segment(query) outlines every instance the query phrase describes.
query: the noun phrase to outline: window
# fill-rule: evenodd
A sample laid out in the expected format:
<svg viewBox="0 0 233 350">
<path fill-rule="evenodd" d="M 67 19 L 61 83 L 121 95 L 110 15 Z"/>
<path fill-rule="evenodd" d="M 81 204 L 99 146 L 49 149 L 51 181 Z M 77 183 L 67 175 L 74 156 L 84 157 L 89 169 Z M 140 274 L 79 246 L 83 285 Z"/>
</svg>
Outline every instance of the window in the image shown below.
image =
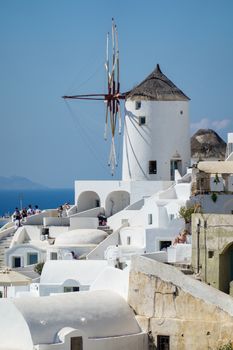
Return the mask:
<svg viewBox="0 0 233 350">
<path fill-rule="evenodd" d="M 148 214 L 148 225 L 151 225 L 153 221 L 153 217 L 152 214 Z"/>
<path fill-rule="evenodd" d="M 169 340 L 170 337 L 169 336 L 159 335 L 157 337 L 157 349 L 160 350 L 168 350 L 170 349 Z"/>
<path fill-rule="evenodd" d="M 168 246 L 169 248 L 171 245 L 171 241 L 160 241 L 160 251 L 166 251 Z"/>
<path fill-rule="evenodd" d="M 142 126 L 140 125 L 145 125 L 146 123 L 146 117 L 144 116 L 139 116 L 139 125 Z"/>
<path fill-rule="evenodd" d="M 157 174 L 157 161 L 154 160 L 152 161 L 153 160 L 149 161 L 149 174 Z"/>
<path fill-rule="evenodd" d="M 83 341 L 82 337 L 71 337 L 70 342 L 70 350 L 83 350 Z"/>
<path fill-rule="evenodd" d="M 141 108 L 141 101 L 135 101 L 135 109 L 138 110 Z"/>
<path fill-rule="evenodd" d="M 131 241 L 131 237 L 129 236 L 127 236 L 127 245 L 130 245 Z"/>
<path fill-rule="evenodd" d="M 28 253 L 27 256 L 27 261 L 28 265 L 30 265 L 37 264 L 38 262 L 38 254 L 36 253 Z"/>
<path fill-rule="evenodd" d="M 214 256 L 214 251 L 208 251 L 208 258 L 213 258 Z"/>
<path fill-rule="evenodd" d="M 170 221 L 174 220 L 175 216 L 174 214 L 170 214 L 169 217 L 170 217 Z"/>
<path fill-rule="evenodd" d="M 75 287 L 64 287 L 64 293 L 74 292 L 78 292 L 79 291 L 79 287 L 73 286 Z"/>
<path fill-rule="evenodd" d="M 51 252 L 50 257 L 51 260 L 57 260 L 57 252 Z"/>
<path fill-rule="evenodd" d="M 99 207 L 100 207 L 100 200 L 98 199 L 96 199 L 96 205 L 94 206 Z"/>
</svg>

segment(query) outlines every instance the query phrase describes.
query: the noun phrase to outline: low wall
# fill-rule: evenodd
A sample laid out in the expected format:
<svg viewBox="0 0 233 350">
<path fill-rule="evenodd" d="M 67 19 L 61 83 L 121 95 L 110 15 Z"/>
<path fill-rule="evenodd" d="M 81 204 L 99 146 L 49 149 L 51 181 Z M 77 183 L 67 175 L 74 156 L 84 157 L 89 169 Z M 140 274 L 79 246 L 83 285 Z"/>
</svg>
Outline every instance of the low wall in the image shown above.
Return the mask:
<svg viewBox="0 0 233 350">
<path fill-rule="evenodd" d="M 80 217 L 74 216 L 76 217 L 70 217 L 70 229 L 68 230 L 83 229 L 97 229 L 97 228 L 99 225 L 99 221 L 97 217 Z"/>
<path fill-rule="evenodd" d="M 216 349 L 232 340 L 233 318 L 233 298 L 217 290 L 212 287 L 185 275 L 173 267 L 142 256 L 132 257 L 131 268 L 129 282 L 129 289 L 128 302 L 134 310 L 137 315 L 137 320 L 144 331 L 151 334 L 152 347 L 157 345 L 158 336 L 167 336 L 171 350 L 185 350 Z"/>
<path fill-rule="evenodd" d="M 43 225 L 47 227 L 50 226 L 69 226 L 70 224 L 70 218 L 66 217 L 44 217 L 43 220 Z"/>
</svg>

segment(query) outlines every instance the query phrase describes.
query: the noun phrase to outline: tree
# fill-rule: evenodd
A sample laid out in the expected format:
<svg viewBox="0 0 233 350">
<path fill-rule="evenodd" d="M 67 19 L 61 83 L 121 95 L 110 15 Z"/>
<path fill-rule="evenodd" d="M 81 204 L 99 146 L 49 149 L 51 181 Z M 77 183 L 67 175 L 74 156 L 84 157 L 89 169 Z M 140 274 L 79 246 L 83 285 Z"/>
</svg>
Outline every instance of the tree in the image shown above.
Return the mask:
<svg viewBox="0 0 233 350">
<path fill-rule="evenodd" d="M 34 268 L 34 271 L 40 275 L 41 275 L 44 265 L 44 262 L 39 262 L 41 263 L 36 264 Z"/>
<path fill-rule="evenodd" d="M 191 221 L 191 217 L 193 213 L 201 213 L 201 207 L 200 203 L 197 203 L 192 206 L 188 207 L 183 206 L 181 207 L 180 208 L 179 213 L 179 217 L 183 218 L 184 219 L 186 224 L 190 223 Z"/>
</svg>

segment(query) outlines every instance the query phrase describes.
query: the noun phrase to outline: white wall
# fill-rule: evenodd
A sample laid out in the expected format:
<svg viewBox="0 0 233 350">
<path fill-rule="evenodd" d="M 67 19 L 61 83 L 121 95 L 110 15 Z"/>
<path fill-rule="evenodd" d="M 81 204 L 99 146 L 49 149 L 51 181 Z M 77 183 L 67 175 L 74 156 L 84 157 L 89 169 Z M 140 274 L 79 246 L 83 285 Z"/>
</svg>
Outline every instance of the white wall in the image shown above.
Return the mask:
<svg viewBox="0 0 233 350">
<path fill-rule="evenodd" d="M 175 154 L 178 152 L 182 160 L 182 170 L 181 175 L 184 174 L 190 162 L 190 145 L 189 124 L 188 101 L 141 101 L 141 108 L 138 110 L 135 109 L 135 101 L 130 100 L 126 100 L 125 107 L 126 114 L 125 119 L 123 154 L 123 180 L 170 180 L 170 160 L 173 159 Z M 149 174 L 148 169 L 148 164 L 149 160 L 157 160 L 157 174 Z M 138 116 L 146 116 L 146 124 L 141 126 L 138 124 Z"/>
<path fill-rule="evenodd" d="M 69 226 L 70 220 L 68 217 L 45 217 L 43 220 L 43 225 L 48 227 L 49 226 Z"/>
<path fill-rule="evenodd" d="M 33 345 L 29 329 L 26 324 L 24 318 L 14 305 L 8 300 L 4 299 L 0 300 L 0 308 L 1 312 L 0 323 L 1 334 L 0 349 L 3 350 L 10 349 L 29 350 L 33 350 Z"/>
<path fill-rule="evenodd" d="M 83 350 L 104 350 L 102 349 L 111 350 L 120 350 L 124 349 L 131 350 L 148 350 L 148 335 L 145 333 L 141 333 L 129 335 L 119 336 L 104 338 L 87 338 L 81 330 L 76 330 L 72 329 L 72 331 L 65 336 L 62 343 L 52 344 L 51 345 L 47 344 L 37 345 L 34 350 L 70 350 L 70 338 L 73 337 L 83 336 Z"/>
<path fill-rule="evenodd" d="M 120 232 L 120 244 L 125 246 L 127 245 L 136 246 L 144 248 L 145 246 L 145 231 L 143 228 L 139 227 L 124 227 L 126 228 L 122 228 Z M 130 239 L 130 244 L 128 244 L 128 239 Z"/>
<path fill-rule="evenodd" d="M 38 262 L 45 261 L 46 259 L 46 250 L 43 250 L 35 246 L 31 245 L 22 244 L 20 245 L 16 245 L 13 247 L 6 250 L 5 257 L 6 265 L 10 267 L 13 267 L 13 257 L 20 257 L 21 259 L 21 267 L 26 266 L 28 266 L 27 258 L 29 253 L 37 253 L 38 255 Z"/>
<path fill-rule="evenodd" d="M 99 222 L 98 218 L 94 217 L 71 217 L 70 220 L 70 226 L 69 230 L 80 229 L 86 228 L 84 229 L 92 228 L 90 229 L 94 228 L 97 229 L 98 225 L 99 227 Z"/>
<path fill-rule="evenodd" d="M 100 260 L 105 258 L 105 257 L 104 253 L 108 246 L 113 245 L 118 245 L 119 243 L 119 230 L 117 230 L 110 235 L 104 240 L 95 248 L 88 254 L 86 258 L 89 260 Z"/>
</svg>

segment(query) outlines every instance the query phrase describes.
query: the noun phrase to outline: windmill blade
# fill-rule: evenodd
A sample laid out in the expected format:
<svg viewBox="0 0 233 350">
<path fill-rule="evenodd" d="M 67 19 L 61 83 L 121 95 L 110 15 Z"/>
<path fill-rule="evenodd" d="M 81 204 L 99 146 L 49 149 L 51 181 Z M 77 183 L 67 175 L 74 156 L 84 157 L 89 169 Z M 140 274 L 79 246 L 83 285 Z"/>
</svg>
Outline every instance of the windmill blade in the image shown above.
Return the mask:
<svg viewBox="0 0 233 350">
<path fill-rule="evenodd" d="M 121 109 L 120 102 L 121 101 L 117 100 L 117 104 L 118 120 L 118 133 L 121 134 L 122 128 L 122 118 Z"/>
<path fill-rule="evenodd" d="M 111 76 L 110 78 L 109 65 L 109 31 L 107 34 L 106 49 L 106 58 L 105 67 L 107 75 L 107 79 L 108 85 L 110 80 Z"/>
<path fill-rule="evenodd" d="M 106 105 L 106 112 L 105 123 L 104 138 L 106 141 L 107 139 L 108 124 L 109 107 L 109 100 Z"/>
<path fill-rule="evenodd" d="M 105 124 L 104 131 L 104 137 L 106 141 L 108 132 L 111 132 L 111 146 L 108 165 L 112 167 L 110 168 L 113 176 L 115 168 L 117 165 L 117 158 L 115 146 L 115 137 L 116 127 L 118 127 L 119 134 L 121 134 L 122 124 L 122 119 L 120 101 L 121 99 L 125 99 L 126 94 L 120 94 L 120 78 L 119 57 L 118 36 L 117 25 L 116 27 L 113 17 L 112 20 L 112 25 L 111 32 L 107 33 L 106 48 L 106 61 L 104 65 L 105 66 L 107 81 L 107 92 L 104 94 L 87 94 L 68 96 L 63 96 L 64 99 L 92 100 L 101 100 L 106 102 Z M 109 40 L 112 41 L 111 49 L 109 44 L 110 44 Z M 111 40 L 109 39 L 111 34 Z"/>
<path fill-rule="evenodd" d="M 118 38 L 118 34 L 117 27 L 115 24 L 115 28 L 116 44 L 116 79 L 117 89 L 117 93 L 121 92 L 120 91 L 120 78 L 119 61 L 119 55 Z"/>
</svg>

